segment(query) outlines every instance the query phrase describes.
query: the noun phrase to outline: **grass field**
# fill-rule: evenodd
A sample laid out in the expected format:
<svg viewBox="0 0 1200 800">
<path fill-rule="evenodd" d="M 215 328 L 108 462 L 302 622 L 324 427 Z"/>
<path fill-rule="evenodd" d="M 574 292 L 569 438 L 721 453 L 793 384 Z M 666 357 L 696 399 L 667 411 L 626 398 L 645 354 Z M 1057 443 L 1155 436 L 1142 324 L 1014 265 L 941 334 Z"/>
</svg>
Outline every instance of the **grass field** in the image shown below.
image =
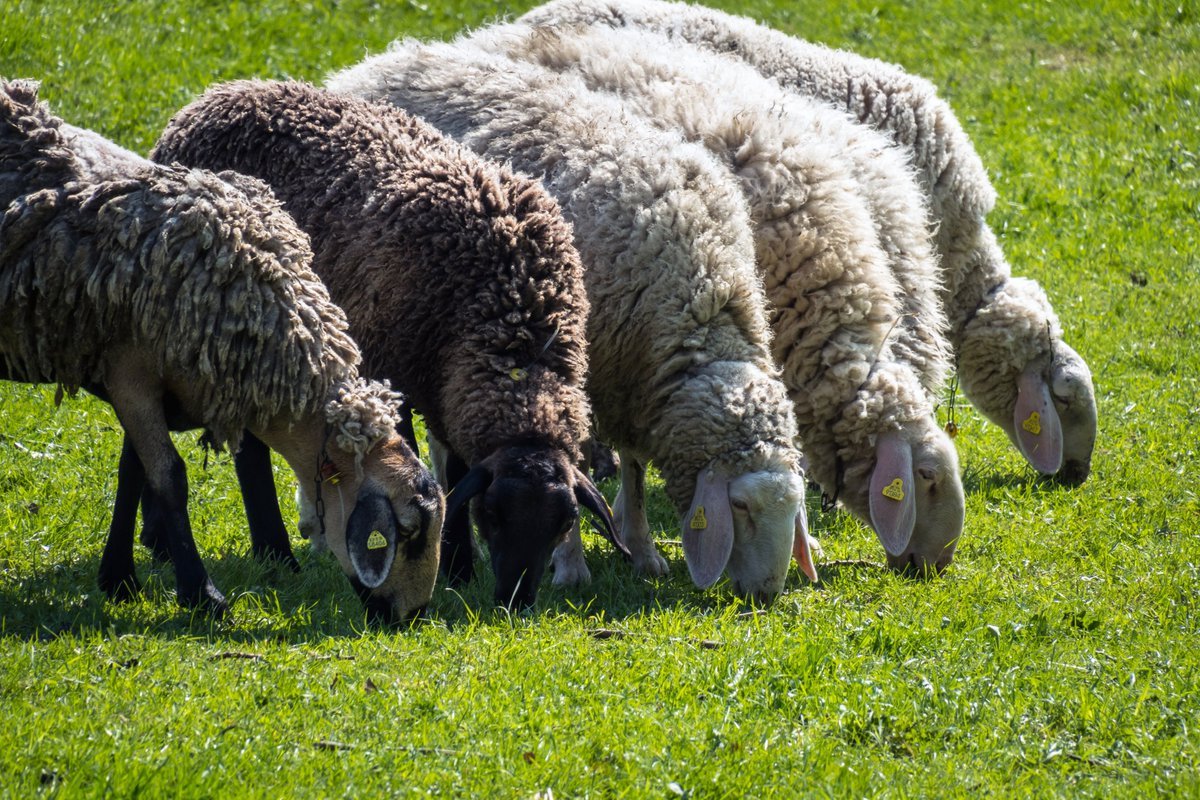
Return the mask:
<svg viewBox="0 0 1200 800">
<path fill-rule="evenodd" d="M 335 565 L 294 540 L 303 573 L 281 573 L 252 561 L 232 469 L 225 458 L 205 466 L 193 434 L 178 439 L 190 467 L 192 524 L 215 581 L 235 601 L 231 620 L 216 625 L 177 609 L 172 574 L 138 553 L 145 598 L 120 607 L 107 603 L 94 585 L 120 449 L 115 419 L 107 407 L 81 396 L 54 408 L 52 387 L 0 386 L 0 796 L 232 797 L 430 795 L 453 797 L 1097 797 L 1200 796 L 1200 504 L 1197 499 L 1200 356 L 1200 6 L 1193 0 L 1167 2 L 995 3 L 956 0 L 754 2 L 729 7 L 810 38 L 902 64 L 938 83 L 976 144 L 1002 198 L 990 220 L 1017 272 L 1040 280 L 1095 375 L 1101 426 L 1091 479 L 1074 491 L 1040 484 L 1002 434 L 969 410 L 959 419 L 968 526 L 952 569 L 939 581 L 909 581 L 865 564 L 825 568 L 816 588 L 793 574 L 785 594 L 767 611 L 743 607 L 723 584 L 705 593 L 691 587 L 678 547 L 663 545 L 673 572 L 659 583 L 638 579 L 596 537 L 588 541 L 594 584 L 571 592 L 545 586 L 532 613 L 512 618 L 489 608 L 490 578 L 461 595 L 438 587 L 432 622 L 405 632 L 372 630 Z M 246 76 L 320 78 L 405 34 L 438 37 L 533 4 L 266 0 L 262 2 L 0 0 L 0 76 L 40 78 L 43 96 L 64 117 L 144 154 L 172 112 L 215 80 Z M 882 559 L 872 534 L 848 517 L 820 513 L 812 497 L 809 516 L 830 560 Z M 652 522 L 673 539 L 676 522 L 659 491 Z M 281 492 L 290 498 L 290 477 L 277 468 Z"/>
</svg>

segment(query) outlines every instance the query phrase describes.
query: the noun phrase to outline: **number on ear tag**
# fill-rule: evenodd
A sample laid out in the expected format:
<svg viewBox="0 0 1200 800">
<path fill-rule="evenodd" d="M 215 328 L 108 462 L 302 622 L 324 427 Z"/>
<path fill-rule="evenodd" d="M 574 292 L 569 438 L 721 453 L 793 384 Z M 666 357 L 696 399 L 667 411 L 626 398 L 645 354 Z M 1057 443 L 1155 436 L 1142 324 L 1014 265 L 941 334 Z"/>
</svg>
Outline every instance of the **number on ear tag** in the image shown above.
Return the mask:
<svg viewBox="0 0 1200 800">
<path fill-rule="evenodd" d="M 381 532 L 376 530 L 371 532 L 367 540 L 367 548 L 370 550 L 382 549 L 387 547 L 387 540 Z"/>
<path fill-rule="evenodd" d="M 688 526 L 693 530 L 704 530 L 709 526 L 705 514 L 705 510 L 703 505 L 699 505 Z"/>
<path fill-rule="evenodd" d="M 904 500 L 905 494 L 903 487 L 903 482 L 901 478 L 896 478 L 881 490 L 882 495 L 890 499 L 898 502 Z"/>
<path fill-rule="evenodd" d="M 1033 411 L 1028 418 L 1022 424 L 1023 429 L 1034 435 L 1040 435 L 1041 431 L 1040 416 L 1039 412 Z"/>
</svg>

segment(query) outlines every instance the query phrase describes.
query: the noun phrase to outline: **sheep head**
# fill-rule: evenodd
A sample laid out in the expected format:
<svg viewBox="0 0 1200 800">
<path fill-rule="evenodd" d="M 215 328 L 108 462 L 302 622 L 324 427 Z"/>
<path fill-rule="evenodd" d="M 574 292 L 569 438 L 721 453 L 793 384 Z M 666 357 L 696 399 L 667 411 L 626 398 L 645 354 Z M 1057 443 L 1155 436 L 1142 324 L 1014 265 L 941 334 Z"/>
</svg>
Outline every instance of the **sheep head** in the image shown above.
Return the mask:
<svg viewBox="0 0 1200 800">
<path fill-rule="evenodd" d="M 1078 485 L 1088 478 L 1097 429 L 1097 416 L 1092 378 L 1086 363 L 1072 348 L 1061 342 L 1055 342 L 1053 356 L 1046 366 L 1031 365 L 1017 377 L 1017 395 L 1011 423 L 1004 425 L 1006 432 L 1032 466 L 1040 472 L 1068 485 Z"/>
<path fill-rule="evenodd" d="M 474 517 L 481 536 L 487 544 L 496 580 L 494 598 L 497 605 L 515 608 L 530 607 L 536 598 L 537 588 L 554 547 L 578 520 L 580 506 L 590 509 L 599 521 L 602 532 L 619 549 L 628 554 L 626 548 L 616 540 L 611 513 L 605 500 L 589 478 L 559 448 L 533 443 L 518 443 L 502 446 L 471 468 L 451 491 L 447 513 L 447 519 L 473 501 Z"/>
<path fill-rule="evenodd" d="M 422 611 L 432 596 L 439 563 L 439 540 L 446 504 L 439 486 L 402 437 L 394 434 L 375 444 L 365 455 L 326 443 L 322 451 L 307 462 L 314 466 L 302 470 L 289 458 L 298 477 L 302 532 L 314 541 L 314 548 L 331 550 L 364 604 L 372 621 L 396 623 L 412 619 Z"/>
<path fill-rule="evenodd" d="M 742 474 L 731 480 L 709 467 L 700 474 L 693 502 L 682 522 L 682 538 L 686 560 L 694 582 L 703 589 L 711 585 L 727 570 L 735 592 L 765 604 L 782 591 L 790 555 L 794 555 L 810 581 L 818 580 L 808 545 L 803 480 L 791 471 L 764 471 Z"/>
</svg>

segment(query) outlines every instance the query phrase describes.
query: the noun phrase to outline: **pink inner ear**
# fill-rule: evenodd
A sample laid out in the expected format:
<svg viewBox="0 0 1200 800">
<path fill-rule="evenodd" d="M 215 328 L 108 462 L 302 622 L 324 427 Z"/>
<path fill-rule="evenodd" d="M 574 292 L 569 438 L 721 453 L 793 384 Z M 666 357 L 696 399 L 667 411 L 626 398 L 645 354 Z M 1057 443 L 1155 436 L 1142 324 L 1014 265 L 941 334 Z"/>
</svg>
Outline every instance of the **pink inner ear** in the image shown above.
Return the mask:
<svg viewBox="0 0 1200 800">
<path fill-rule="evenodd" d="M 1031 369 L 1024 372 L 1018 380 L 1018 393 L 1014 416 L 1014 432 L 1019 449 L 1033 467 L 1043 474 L 1052 475 L 1061 468 L 1063 453 L 1063 437 L 1061 423 L 1053 403 L 1048 386 L 1040 372 Z"/>
<path fill-rule="evenodd" d="M 869 505 L 872 524 L 879 539 L 888 553 L 893 556 L 899 556 L 906 550 L 915 525 L 916 510 L 911 447 L 896 434 L 885 434 L 880 436 L 876 446 L 877 462 L 871 477 L 869 489 Z"/>
<path fill-rule="evenodd" d="M 691 507 L 681 522 L 684 554 L 693 581 L 699 588 L 706 588 L 715 583 L 724 570 L 732 551 L 734 532 L 732 511 L 728 494 L 729 479 L 718 475 L 709 469 L 701 471 Z"/>
<path fill-rule="evenodd" d="M 818 582 L 818 575 L 813 560 L 808 538 L 806 510 L 802 504 L 795 520 L 795 534 L 792 555 L 805 575 L 814 583 Z"/>
</svg>

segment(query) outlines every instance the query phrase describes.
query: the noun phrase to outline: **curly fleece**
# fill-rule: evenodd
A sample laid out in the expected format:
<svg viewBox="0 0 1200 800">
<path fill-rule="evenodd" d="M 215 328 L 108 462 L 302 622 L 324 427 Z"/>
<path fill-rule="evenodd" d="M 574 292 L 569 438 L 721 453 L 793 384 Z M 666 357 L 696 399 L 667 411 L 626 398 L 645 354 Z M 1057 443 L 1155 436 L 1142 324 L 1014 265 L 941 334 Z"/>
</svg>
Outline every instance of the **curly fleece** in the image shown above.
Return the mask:
<svg viewBox="0 0 1200 800">
<path fill-rule="evenodd" d="M 364 354 L 364 373 L 389 377 L 424 416 L 431 432 L 472 464 L 512 441 L 537 441 L 562 449 L 576 462 L 591 416 L 584 386 L 587 370 L 585 328 L 588 305 L 579 258 L 557 205 L 540 185 L 481 159 L 419 120 L 390 105 L 339 96 L 299 82 L 240 81 L 214 87 L 174 116 L 152 153 L 152 158 L 241 171 L 268 181 L 302 228 L 314 233 L 315 267 L 351 319 L 351 329 Z"/>
<path fill-rule="evenodd" d="M 334 91 L 392 100 L 486 156 L 510 159 L 518 169 L 541 176 L 574 225 L 593 311 L 588 324 L 591 366 L 589 390 L 602 434 L 614 444 L 655 461 L 677 510 L 686 510 L 702 466 L 713 461 L 731 473 L 797 468 L 794 416 L 771 359 L 762 288 L 755 274 L 749 218 L 736 186 L 703 149 L 652 128 L 624 112 L 615 100 L 589 94 L 580 82 L 477 50 L 465 44 L 426 44 L 400 40 L 385 52 L 328 79 Z"/>
<path fill-rule="evenodd" d="M 346 394 L 345 409 L 337 397 L 357 381 L 358 349 L 347 334 L 345 316 L 310 269 L 310 244 L 262 183 L 240 176 L 160 167 L 64 123 L 37 100 L 34 81 L 0 82 L 0 364 L 9 378 L 32 382 L 55 382 L 68 390 L 105 384 L 106 353 L 121 344 L 152 352 L 161 374 L 187 382 L 216 444 L 234 445 L 245 428 L 328 409 L 327 419 L 349 414 L 369 417 L 395 408 L 374 395 L 360 404 L 357 393 Z"/>
<path fill-rule="evenodd" d="M 927 277 L 935 268 L 920 194 L 902 158 L 880 136 L 851 123 L 843 114 L 778 90 L 747 66 L 733 61 L 718 64 L 693 49 L 644 32 L 600 27 L 549 29 L 516 24 L 484 28 L 470 37 L 471 43 L 580 77 L 592 89 L 617 93 L 627 107 L 667 130 L 680 130 L 686 139 L 703 143 L 733 170 L 750 204 L 759 267 L 772 308 L 774 354 L 795 405 L 797 422 L 813 474 L 825 477 L 832 492 L 840 462 L 846 470 L 859 461 L 874 463 L 875 434 L 908 428 L 910 439 L 920 439 L 947 368 L 944 321 L 934 282 Z M 900 286 L 888 265 L 900 265 L 916 286 Z M 901 302 L 915 302 L 915 318 L 902 317 Z M 891 249 L 886 255 L 878 243 L 886 236 Z"/>
<path fill-rule="evenodd" d="M 979 311 L 997 295 L 997 288 L 1011 282 L 1011 268 L 985 219 L 997 198 L 982 162 L 949 105 L 937 95 L 936 86 L 898 66 L 794 38 L 745 18 L 697 5 L 651 0 L 556 0 L 531 12 L 522 19 L 536 23 L 588 21 L 647 29 L 741 59 L 786 88 L 826 102 L 891 138 L 907 155 L 928 198 L 937 226 L 936 244 L 941 258 L 942 297 L 949 325 L 949 341 L 958 356 L 958 369 L 966 395 L 981 412 L 998 423 L 1011 419 L 1016 402 L 1017 376 L 1030 365 L 1054 362 L 1056 368 L 1087 372 L 1079 356 L 1062 345 L 1061 334 L 1024 336 L 1017 332 L 1059 327 L 1040 290 L 1027 282 L 1005 287 L 1006 301 L 990 312 L 988 325 L 972 324 Z M 1092 405 L 1090 385 L 1079 400 Z"/>
<path fill-rule="evenodd" d="M 732 168 L 749 198 L 761 270 L 789 274 L 803 283 L 808 260 L 836 259 L 859 285 L 863 297 L 853 308 L 869 304 L 873 310 L 864 317 L 843 316 L 844 327 L 871 326 L 872 331 L 858 337 L 860 357 L 871 361 L 893 323 L 899 326 L 889 337 L 895 358 L 912 365 L 931 398 L 940 394 L 950 366 L 937 266 L 924 200 L 905 158 L 886 138 L 824 104 L 783 90 L 746 64 L 649 31 L 572 22 L 563 4 L 553 3 L 529 14 L 537 19 L 562 9 L 560 26 L 501 25 L 478 31 L 470 40 L 486 48 L 580 76 L 592 89 L 618 94 L 629 107 L 661 127 L 678 128 L 688 140 L 702 142 Z M 805 291 L 820 292 L 821 285 L 805 286 Z"/>
</svg>

